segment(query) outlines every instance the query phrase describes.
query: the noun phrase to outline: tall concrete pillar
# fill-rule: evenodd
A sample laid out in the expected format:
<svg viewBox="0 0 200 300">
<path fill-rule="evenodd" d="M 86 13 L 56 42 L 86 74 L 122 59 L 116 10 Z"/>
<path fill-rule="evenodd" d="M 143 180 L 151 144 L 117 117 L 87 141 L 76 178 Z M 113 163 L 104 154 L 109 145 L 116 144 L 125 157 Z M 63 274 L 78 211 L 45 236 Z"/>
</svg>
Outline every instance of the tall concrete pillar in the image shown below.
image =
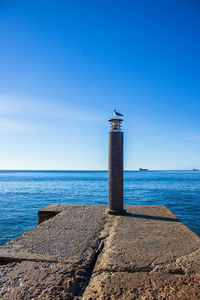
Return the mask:
<svg viewBox="0 0 200 300">
<path fill-rule="evenodd" d="M 108 214 L 124 214 L 125 212 L 123 205 L 123 132 L 121 132 L 121 125 L 122 119 L 116 119 L 110 119 L 109 121 L 111 124 L 111 131 L 109 132 L 108 165 L 108 173 L 109 195 L 109 205 Z"/>
</svg>

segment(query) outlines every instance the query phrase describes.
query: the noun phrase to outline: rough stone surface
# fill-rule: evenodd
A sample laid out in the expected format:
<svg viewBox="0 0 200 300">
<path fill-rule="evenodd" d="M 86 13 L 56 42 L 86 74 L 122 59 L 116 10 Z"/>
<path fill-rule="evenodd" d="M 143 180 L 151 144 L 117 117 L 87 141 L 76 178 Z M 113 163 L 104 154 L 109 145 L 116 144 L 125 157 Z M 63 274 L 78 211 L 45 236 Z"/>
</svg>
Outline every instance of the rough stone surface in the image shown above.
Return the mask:
<svg viewBox="0 0 200 300">
<path fill-rule="evenodd" d="M 58 262 L 74 263 L 81 264 L 88 263 L 93 255 L 94 251 L 97 247 L 99 242 L 98 238 L 99 234 L 103 227 L 105 222 L 105 206 L 76 206 L 66 205 L 64 210 L 54 217 L 42 223 L 35 228 L 26 232 L 21 236 L 11 241 L 0 247 L 0 260 L 8 258 L 8 261 L 12 259 L 49 261 Z"/>
<path fill-rule="evenodd" d="M 103 272 L 93 277 L 89 285 L 84 294 L 83 300 L 101 299 L 102 300 L 131 300 L 135 299 L 146 300 L 154 300 L 158 299 L 169 300 L 200 300 L 200 275 L 189 275 L 191 276 L 181 275 L 164 274 L 160 273 L 158 274 L 154 274 L 143 272 L 137 272 L 133 273 L 123 272 L 124 273 L 119 272 L 115 273 L 111 272 Z"/>
<path fill-rule="evenodd" d="M 100 263 L 97 262 L 96 270 L 125 271 L 132 272 L 144 270 L 146 271 L 150 271 L 159 265 L 168 264 L 181 257 L 196 251 L 200 246 L 200 238 L 181 222 L 179 220 L 170 210 L 163 206 L 131 206 L 127 208 L 127 215 L 121 216 L 109 216 L 109 221 L 112 226 L 110 227 L 109 236 L 105 242 L 104 253 L 104 257 Z"/>
<path fill-rule="evenodd" d="M 91 272 L 91 267 L 96 255 L 96 250 L 98 246 L 107 215 L 105 213 L 105 206 L 80 206 L 64 205 L 59 207 L 62 211 L 54 217 L 44 222 L 35 228 L 26 232 L 21 236 L 0 247 L 0 261 L 2 265 L 0 267 L 0 299 L 14 300 L 29 299 L 75 299 L 87 283 Z M 55 209 L 55 206 L 47 209 L 48 210 Z"/>
<path fill-rule="evenodd" d="M 113 225 L 108 226 L 108 235 L 104 242 L 104 248 L 98 259 L 90 282 L 84 294 L 83 299 L 200 299 L 200 238 L 192 232 L 182 223 L 178 219 L 173 213 L 163 206 L 130 206 L 126 208 L 128 213 L 124 216 L 109 216 L 108 223 Z"/>
<path fill-rule="evenodd" d="M 0 247 L 0 299 L 6 300 L 37 299 L 112 299 L 143 299 L 193 300 L 200 299 L 200 238 L 179 221 L 177 217 L 164 206 L 126 206 L 127 215 L 115 216 L 105 214 L 106 206 L 52 205 L 43 210 L 42 214 L 59 211 L 57 215 L 45 221 L 35 228 L 25 233 L 20 237 Z M 105 244 L 96 251 L 100 240 Z"/>
<path fill-rule="evenodd" d="M 4 300 L 27 299 L 73 299 L 76 294 L 85 284 L 85 279 L 88 275 L 86 271 L 76 268 L 72 266 L 60 263 L 54 263 L 26 261 L 27 262 L 15 263 L 11 263 L 5 266 L 0 266 L 0 299 Z"/>
</svg>

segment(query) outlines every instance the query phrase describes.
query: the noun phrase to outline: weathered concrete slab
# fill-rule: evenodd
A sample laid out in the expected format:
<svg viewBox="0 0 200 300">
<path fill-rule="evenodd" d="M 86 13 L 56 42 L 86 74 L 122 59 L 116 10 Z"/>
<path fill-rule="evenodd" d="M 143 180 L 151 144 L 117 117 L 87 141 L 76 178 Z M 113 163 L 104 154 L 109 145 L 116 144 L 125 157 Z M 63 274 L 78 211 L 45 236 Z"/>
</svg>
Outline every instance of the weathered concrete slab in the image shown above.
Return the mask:
<svg viewBox="0 0 200 300">
<path fill-rule="evenodd" d="M 0 266 L 0 299 L 4 300 L 41 299 L 74 299 L 75 295 L 79 293 L 82 288 L 84 287 L 86 279 L 88 275 L 84 270 L 70 266 L 60 263 L 27 261 L 19 263 L 11 263 L 5 266 Z"/>
<path fill-rule="evenodd" d="M 179 220 L 170 210 L 163 206 L 131 206 L 127 208 L 127 215 L 121 216 L 109 216 L 109 221 L 112 226 L 110 227 L 109 236 L 106 241 L 104 249 L 104 259 L 97 265 L 95 270 L 126 271 L 130 272 L 143 270 L 150 271 L 159 265 L 168 264 L 183 256 L 195 251 L 200 248 L 200 238 L 181 222 Z"/>
<path fill-rule="evenodd" d="M 34 229 L 26 232 L 21 236 L 11 241 L 0 247 L 0 261 L 25 260 L 46 261 L 82 264 L 88 264 L 90 261 L 99 242 L 99 233 L 104 226 L 106 216 L 104 206 L 85 206 L 63 205 L 63 211 L 58 214 L 54 217 L 42 223 Z"/>
<path fill-rule="evenodd" d="M 12 300 L 17 299 L 74 299 L 84 287 L 89 279 L 93 262 L 96 256 L 96 250 L 99 244 L 99 240 L 102 235 L 101 233 L 105 223 L 106 218 L 105 211 L 105 206 L 86 206 L 62 205 L 59 209 L 61 212 L 50 219 L 45 221 L 35 228 L 26 232 L 21 236 L 0 247 L 0 261 L 2 265 L 0 267 L 0 299 Z M 55 206 L 46 208 L 46 211 L 56 211 Z"/>
<path fill-rule="evenodd" d="M 186 227 L 173 213 L 163 206 L 126 206 L 128 214 L 124 216 L 109 216 L 108 236 L 104 241 L 104 249 L 98 259 L 89 285 L 84 294 L 84 299 L 116 299 L 196 299 L 200 299 L 200 238 Z M 185 292 L 187 297 L 188 286 L 192 289 L 187 298 L 183 296 Z M 178 298 L 178 294 L 183 298 Z"/>
<path fill-rule="evenodd" d="M 71 209 L 79 207 L 83 207 L 83 205 L 75 205 L 57 204 L 53 204 L 44 208 L 39 211 L 38 212 L 38 225 L 47 220 L 55 216 L 61 212 L 65 211 L 69 212 L 69 206 L 70 208 Z M 99 206 L 95 205 L 90 205 L 94 209 Z M 86 205 L 85 207 L 87 207 Z"/>
<path fill-rule="evenodd" d="M 200 299 L 200 238 L 179 221 L 177 217 L 164 206 L 126 206 L 127 215 L 121 216 L 105 215 L 106 206 L 52 205 L 42 210 L 42 223 L 35 228 L 25 233 L 20 237 L 0 247 L 0 262 L 6 264 L 0 266 L 0 299 L 6 300 L 37 299 L 79 299 L 85 289 L 82 299 L 191 299 Z M 99 243 L 103 238 L 104 246 L 97 259 L 96 249 Z M 94 267 L 96 257 L 97 261 Z"/>
<path fill-rule="evenodd" d="M 119 272 L 115 273 L 111 272 L 103 272 L 95 276 L 94 276 L 84 294 L 83 300 L 95 299 L 108 300 L 132 300 L 134 299 L 145 300 L 200 300 L 200 276 L 196 275 L 183 275 L 161 274 L 163 273 L 156 274 L 152 274 L 144 272 L 137 272 L 133 273 L 123 272 Z"/>
</svg>

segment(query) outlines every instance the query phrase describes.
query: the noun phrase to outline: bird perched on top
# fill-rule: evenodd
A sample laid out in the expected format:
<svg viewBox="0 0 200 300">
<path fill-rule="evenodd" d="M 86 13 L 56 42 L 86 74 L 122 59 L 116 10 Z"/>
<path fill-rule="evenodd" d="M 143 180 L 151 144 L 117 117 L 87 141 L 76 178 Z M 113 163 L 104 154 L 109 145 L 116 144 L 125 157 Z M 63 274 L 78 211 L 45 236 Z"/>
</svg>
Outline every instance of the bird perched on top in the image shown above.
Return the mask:
<svg viewBox="0 0 200 300">
<path fill-rule="evenodd" d="M 114 112 L 114 116 L 117 117 L 123 116 L 123 115 L 119 113 L 114 109 L 113 112 Z"/>
</svg>

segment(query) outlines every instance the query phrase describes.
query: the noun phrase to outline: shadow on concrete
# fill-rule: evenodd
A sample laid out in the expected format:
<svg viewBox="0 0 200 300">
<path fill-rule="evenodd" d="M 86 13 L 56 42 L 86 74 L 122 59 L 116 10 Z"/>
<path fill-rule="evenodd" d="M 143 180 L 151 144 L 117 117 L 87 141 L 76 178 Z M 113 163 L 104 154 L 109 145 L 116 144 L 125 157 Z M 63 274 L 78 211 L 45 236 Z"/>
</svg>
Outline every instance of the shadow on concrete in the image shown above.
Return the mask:
<svg viewBox="0 0 200 300">
<path fill-rule="evenodd" d="M 177 218 L 170 218 L 157 216 L 153 216 L 140 214 L 126 213 L 124 216 L 128 217 L 139 218 L 153 220 L 163 221 L 174 222 L 182 222 Z"/>
</svg>

